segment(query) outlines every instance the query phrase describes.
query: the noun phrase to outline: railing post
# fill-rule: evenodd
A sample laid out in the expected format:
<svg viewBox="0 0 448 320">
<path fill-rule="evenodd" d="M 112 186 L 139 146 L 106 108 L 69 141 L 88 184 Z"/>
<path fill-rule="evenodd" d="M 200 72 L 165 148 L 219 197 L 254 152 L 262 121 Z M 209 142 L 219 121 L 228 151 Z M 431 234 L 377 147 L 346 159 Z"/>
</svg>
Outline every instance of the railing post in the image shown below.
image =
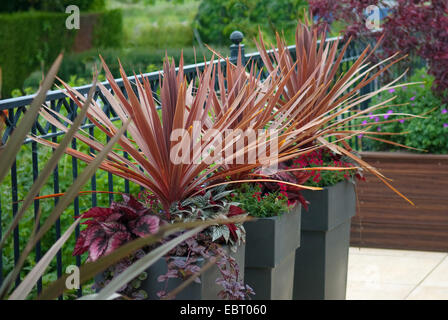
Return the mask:
<svg viewBox="0 0 448 320">
<path fill-rule="evenodd" d="M 244 36 L 242 32 L 238 31 L 234 31 L 230 36 L 230 40 L 234 43 L 230 46 L 230 59 L 232 63 L 236 64 L 238 58 L 239 52 L 239 50 L 241 50 L 241 54 L 242 64 L 245 64 L 245 59 L 244 44 L 240 43 L 243 41 Z"/>
</svg>

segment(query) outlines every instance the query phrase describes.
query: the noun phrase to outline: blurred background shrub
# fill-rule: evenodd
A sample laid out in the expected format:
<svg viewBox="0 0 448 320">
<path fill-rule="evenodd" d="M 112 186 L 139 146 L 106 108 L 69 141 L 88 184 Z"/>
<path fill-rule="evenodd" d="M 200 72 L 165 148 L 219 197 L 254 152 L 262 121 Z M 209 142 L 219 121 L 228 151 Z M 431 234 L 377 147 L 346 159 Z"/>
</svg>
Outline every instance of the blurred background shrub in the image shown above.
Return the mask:
<svg viewBox="0 0 448 320">
<path fill-rule="evenodd" d="M 308 6 L 307 1 L 301 0 L 245 0 L 241 1 L 233 0 L 203 0 L 199 7 L 194 26 L 199 32 L 202 41 L 206 43 L 217 44 L 221 44 L 228 43 L 229 36 L 235 30 L 242 31 L 247 39 L 251 41 L 258 33 L 259 26 L 268 40 L 272 40 L 276 31 L 283 32 L 288 40 L 292 40 L 298 19 L 303 17 L 304 11 Z"/>
<path fill-rule="evenodd" d="M 403 106 L 396 107 L 391 106 L 369 115 L 368 119 L 365 121 L 365 125 L 374 125 L 370 131 L 398 133 L 405 132 L 408 134 L 388 136 L 384 138 L 394 142 L 406 145 L 415 148 L 420 148 L 425 150 L 429 153 L 438 154 L 448 154 L 448 145 L 447 141 L 448 131 L 448 117 L 447 104 L 443 103 L 441 97 L 436 95 L 431 89 L 434 81 L 434 76 L 428 74 L 428 70 L 425 67 L 416 71 L 414 75 L 408 80 L 411 82 L 424 82 L 424 84 L 409 86 L 395 89 L 391 89 L 383 94 L 376 96 L 371 103 L 371 106 L 394 96 L 397 96 L 390 104 L 397 105 L 405 104 Z M 370 151 L 389 151 L 394 150 L 401 151 L 405 151 L 406 149 L 374 140 L 363 139 L 363 147 L 367 147 Z M 398 109 L 400 113 L 407 113 L 420 115 L 425 114 L 423 119 L 418 118 L 408 119 L 405 116 L 395 115 Z M 375 125 L 376 122 L 384 121 L 393 118 L 400 118 L 400 122 L 394 122 Z"/>
</svg>

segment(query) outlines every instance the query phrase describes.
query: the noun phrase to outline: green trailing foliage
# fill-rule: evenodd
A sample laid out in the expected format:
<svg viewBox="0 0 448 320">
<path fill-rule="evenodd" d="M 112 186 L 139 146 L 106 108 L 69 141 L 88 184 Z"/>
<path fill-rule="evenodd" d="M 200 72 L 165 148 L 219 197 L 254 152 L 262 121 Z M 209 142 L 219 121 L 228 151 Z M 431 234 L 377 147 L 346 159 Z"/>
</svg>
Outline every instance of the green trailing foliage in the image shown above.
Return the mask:
<svg viewBox="0 0 448 320">
<path fill-rule="evenodd" d="M 288 40 L 293 40 L 294 34 L 297 24 L 297 20 L 303 17 L 304 9 L 308 6 L 306 1 L 302 0 L 279 0 L 275 1 L 267 0 L 246 0 L 242 1 L 230 0 L 205 0 L 201 2 L 195 21 L 194 27 L 198 29 L 202 41 L 206 43 L 217 44 L 224 44 L 228 43 L 230 34 L 236 30 L 243 32 L 246 38 L 250 40 L 257 36 L 259 26 L 263 31 L 265 36 L 269 39 L 273 39 L 276 31 L 283 32 Z"/>
</svg>

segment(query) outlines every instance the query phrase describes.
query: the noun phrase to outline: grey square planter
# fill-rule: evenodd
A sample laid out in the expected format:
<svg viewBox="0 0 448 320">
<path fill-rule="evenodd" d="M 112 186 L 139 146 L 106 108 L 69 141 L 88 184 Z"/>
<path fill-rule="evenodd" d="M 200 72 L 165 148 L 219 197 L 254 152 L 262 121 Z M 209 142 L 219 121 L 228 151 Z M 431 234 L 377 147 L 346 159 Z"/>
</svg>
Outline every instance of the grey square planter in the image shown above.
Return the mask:
<svg viewBox="0 0 448 320">
<path fill-rule="evenodd" d="M 215 265 L 203 272 L 200 276 L 201 283 L 194 282 L 190 284 L 177 295 L 175 300 L 219 300 L 218 294 L 223 288 L 218 284 L 216 284 L 216 279 L 221 277 L 218 267 Z M 165 290 L 165 282 L 158 282 L 157 279 L 160 275 L 166 274 L 167 270 L 167 264 L 165 259 L 161 258 L 146 270 L 147 278 L 141 282 L 139 289 L 146 291 L 149 300 L 157 300 L 161 299 L 157 296 L 157 292 L 164 290 L 168 293 L 178 287 L 184 281 L 180 279 L 169 279 Z M 240 270 L 239 279 L 244 281 L 245 246 L 244 244 L 239 246 L 236 253 L 230 252 L 231 256 L 235 258 Z M 201 258 L 199 258 L 197 263 L 201 268 L 204 262 L 205 261 Z M 230 251 L 228 247 L 225 247 L 228 253 Z M 97 281 L 102 278 L 96 277 Z"/>
<path fill-rule="evenodd" d="M 345 181 L 320 191 L 303 191 L 303 196 L 310 202 L 309 211 L 303 213 L 301 231 L 301 247 L 296 250 L 295 259 L 294 286 L 293 299 L 314 300 L 342 300 L 346 298 L 347 273 L 351 218 L 356 214 L 356 199 L 354 186 L 351 182 Z"/>
<path fill-rule="evenodd" d="M 292 299 L 295 251 L 300 245 L 300 236 L 301 206 L 299 205 L 288 212 L 276 217 L 264 218 L 260 218 L 254 221 L 245 222 L 246 236 L 245 282 L 254 289 L 255 293 L 254 300 L 285 300 Z"/>
</svg>

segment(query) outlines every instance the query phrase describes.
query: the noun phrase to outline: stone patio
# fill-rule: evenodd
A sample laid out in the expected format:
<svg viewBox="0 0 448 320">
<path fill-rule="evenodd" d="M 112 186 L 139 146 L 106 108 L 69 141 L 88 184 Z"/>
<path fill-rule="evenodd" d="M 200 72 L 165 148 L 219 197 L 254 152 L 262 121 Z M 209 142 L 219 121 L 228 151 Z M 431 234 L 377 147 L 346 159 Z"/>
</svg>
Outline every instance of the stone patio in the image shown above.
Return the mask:
<svg viewBox="0 0 448 320">
<path fill-rule="evenodd" d="M 420 299 L 438 299 L 443 300 L 448 299 L 448 253 L 381 249 L 359 248 L 351 247 L 349 251 L 349 259 L 347 293 L 347 300 L 375 300 L 380 299 L 403 300 Z"/>
</svg>

